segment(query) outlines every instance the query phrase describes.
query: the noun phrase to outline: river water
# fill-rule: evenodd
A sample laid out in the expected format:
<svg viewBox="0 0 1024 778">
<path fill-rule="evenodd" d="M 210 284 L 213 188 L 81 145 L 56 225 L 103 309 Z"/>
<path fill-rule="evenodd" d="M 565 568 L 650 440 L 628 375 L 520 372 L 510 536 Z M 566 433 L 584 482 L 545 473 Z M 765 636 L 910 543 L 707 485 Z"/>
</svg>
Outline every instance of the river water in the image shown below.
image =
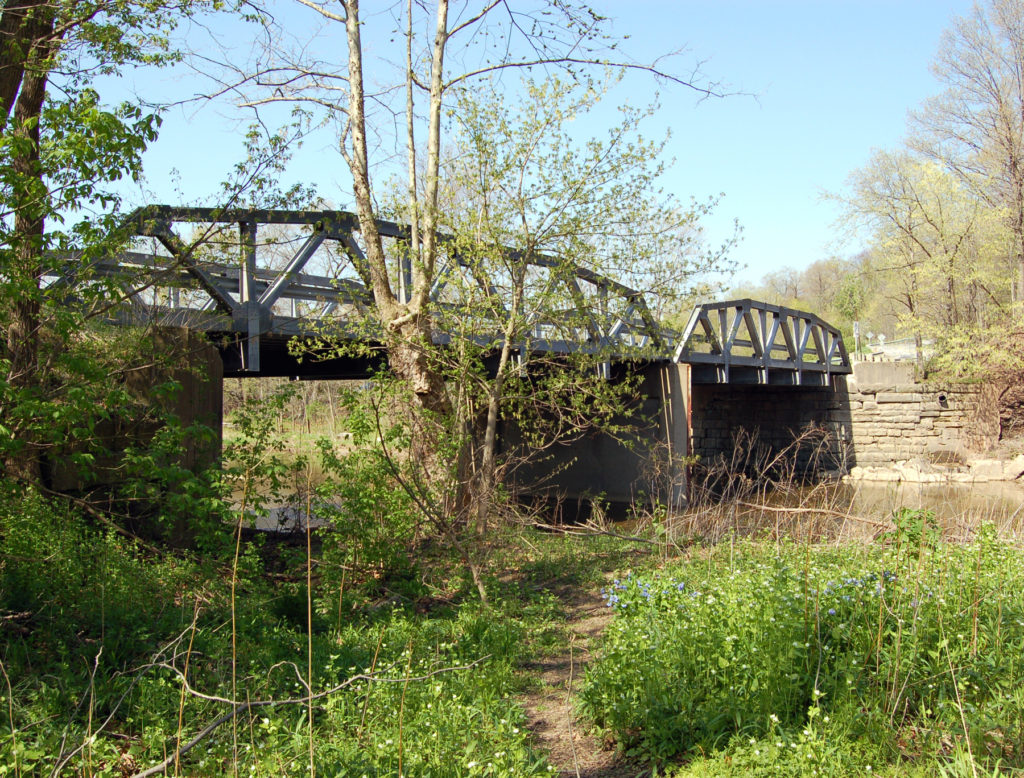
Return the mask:
<svg viewBox="0 0 1024 778">
<path fill-rule="evenodd" d="M 946 524 L 959 521 L 968 515 L 973 522 L 990 521 L 1002 528 L 1017 530 L 1024 526 L 1024 486 L 1015 482 L 996 482 L 969 484 L 897 483 L 861 481 L 836 485 L 836 496 L 849 512 L 861 516 L 886 517 L 899 508 L 925 509 L 933 512 L 940 523 Z"/>
<path fill-rule="evenodd" d="M 725 504 L 717 503 L 693 508 L 676 518 L 687 534 L 715 536 L 731 528 L 746 534 L 777 526 L 783 521 L 791 525 L 808 519 L 827 526 L 825 534 L 830 534 L 842 524 L 859 525 L 865 533 L 876 534 L 890 524 L 893 513 L 902 508 L 932 510 L 940 525 L 962 536 L 983 522 L 992 522 L 1005 537 L 1024 538 L 1024 485 L 1016 482 L 997 482 L 970 484 L 856 481 L 824 484 L 767 492 Z M 261 515 L 251 515 L 250 526 L 264 531 L 295 532 L 305 530 L 304 507 L 280 503 L 269 506 Z M 627 514 L 626 505 L 619 511 L 609 510 L 608 518 L 617 526 L 627 530 L 639 525 L 634 521 L 621 521 Z M 567 523 L 584 523 L 592 518 L 588 509 L 585 514 L 562 516 Z M 324 526 L 314 512 L 313 527 Z"/>
<path fill-rule="evenodd" d="M 931 511 L 949 538 L 969 539 L 980 524 L 987 522 L 994 524 L 1000 535 L 1009 539 L 1024 539 L 1024 485 L 1014 482 L 955 484 L 857 481 L 828 483 L 774 490 L 759 490 L 727 500 L 710 499 L 685 511 L 672 519 L 676 537 L 720 540 L 731 534 L 759 536 L 765 534 L 823 540 L 877 537 L 893 528 L 893 513 L 902 508 Z"/>
</svg>

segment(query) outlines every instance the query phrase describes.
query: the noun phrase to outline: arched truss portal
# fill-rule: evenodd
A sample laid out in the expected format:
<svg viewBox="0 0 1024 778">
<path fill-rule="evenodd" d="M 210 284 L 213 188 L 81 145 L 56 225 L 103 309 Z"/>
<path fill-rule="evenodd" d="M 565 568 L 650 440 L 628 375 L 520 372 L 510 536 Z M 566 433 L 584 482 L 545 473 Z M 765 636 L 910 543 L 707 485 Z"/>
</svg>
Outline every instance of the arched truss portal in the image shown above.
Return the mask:
<svg viewBox="0 0 1024 778">
<path fill-rule="evenodd" d="M 693 383 L 735 383 L 827 386 L 831 375 L 851 373 L 850 363 L 840 331 L 813 314 L 748 299 L 702 304 L 695 307 L 673 355 L 673 362 L 691 364 Z"/>
</svg>

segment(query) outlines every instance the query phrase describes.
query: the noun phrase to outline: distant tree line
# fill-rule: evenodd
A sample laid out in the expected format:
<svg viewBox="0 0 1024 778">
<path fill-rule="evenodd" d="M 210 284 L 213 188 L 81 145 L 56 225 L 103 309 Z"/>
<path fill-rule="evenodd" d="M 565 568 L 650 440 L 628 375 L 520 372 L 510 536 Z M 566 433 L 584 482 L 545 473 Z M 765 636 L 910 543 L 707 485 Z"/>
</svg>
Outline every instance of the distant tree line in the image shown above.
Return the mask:
<svg viewBox="0 0 1024 778">
<path fill-rule="evenodd" d="M 1013 0 L 987 0 L 953 23 L 944 35 L 932 69 L 943 90 L 911 113 L 907 137 L 897 149 L 875 151 L 868 163 L 851 174 L 843 191 L 830 196 L 842 206 L 842 225 L 865 249 L 851 259 L 822 259 L 801 272 L 787 268 L 764 277 L 759 285 L 741 291 L 773 301 L 813 309 L 852 335 L 852 321 L 861 321 L 862 329 L 915 339 L 923 363 L 922 342 L 931 339 L 936 346 L 930 367 L 964 378 L 1018 375 L 1024 364 L 1024 5 Z"/>
</svg>

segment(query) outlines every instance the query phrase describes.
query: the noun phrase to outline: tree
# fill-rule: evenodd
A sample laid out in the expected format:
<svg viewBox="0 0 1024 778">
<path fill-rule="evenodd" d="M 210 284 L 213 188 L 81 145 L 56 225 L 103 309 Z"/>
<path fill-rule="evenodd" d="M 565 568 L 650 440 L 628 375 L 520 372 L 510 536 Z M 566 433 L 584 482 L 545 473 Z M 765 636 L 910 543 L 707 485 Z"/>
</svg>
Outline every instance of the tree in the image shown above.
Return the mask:
<svg viewBox="0 0 1024 778">
<path fill-rule="evenodd" d="M 1014 300 L 1024 301 L 1024 6 L 1016 0 L 988 0 L 975 5 L 970 15 L 956 20 L 952 28 L 945 33 L 934 71 L 946 88 L 942 94 L 928 101 L 914 117 L 918 136 L 910 141 L 914 147 L 947 166 L 991 207 L 1001 212 L 1013 238 L 1012 255 L 1016 269 Z"/>
<path fill-rule="evenodd" d="M 546 0 L 525 9 L 501 0 L 453 4 L 439 0 L 430 8 L 421 2 L 392 6 L 392 14 L 363 19 L 358 0 L 345 0 L 339 8 L 316 0 L 299 0 L 329 26 L 343 26 L 348 54 L 346 63 L 311 62 L 305 42 L 293 57 L 277 42 L 230 87 L 245 92 L 244 103 L 252 107 L 288 101 L 321 108 L 340 122 L 341 151 L 350 172 L 362 246 L 352 254 L 358 271 L 374 298 L 374 315 L 387 351 L 390 369 L 410 387 L 415 398 L 418 460 L 439 471 L 437 436 L 457 423 L 445 380 L 444 365 L 431 339 L 436 315 L 430 296 L 438 280 L 440 246 L 438 237 L 447 109 L 463 90 L 469 90 L 484 77 L 526 68 L 558 70 L 575 79 L 590 68 L 613 66 L 618 43 L 609 34 L 609 21 L 583 3 Z M 412 259 L 410 277 L 400 296 L 395 288 L 402 285 L 386 252 L 376 221 L 381 214 L 379 188 L 375 186 L 371 139 L 386 135 L 388 126 L 402 127 L 380 150 L 383 157 L 404 156 L 408 163 L 404 203 L 396 215 L 411 226 L 405 250 Z M 370 25 L 383 21 L 393 24 L 393 39 L 405 37 L 401 63 L 389 62 L 401 75 L 375 92 L 367 88 L 369 67 L 364 58 L 364 34 Z M 701 97 L 719 94 L 715 86 L 702 84 L 697 70 L 688 81 L 653 63 L 635 63 L 622 56 L 621 67 L 695 90 Z M 374 122 L 367 105 L 383 110 L 384 120 Z M 460 473 L 470 463 L 464 452 L 458 456 Z M 462 485 L 469 480 L 460 474 L 455 480 Z M 373 81 L 382 84 L 383 78 L 375 71 Z"/>
<path fill-rule="evenodd" d="M 73 375 L 76 370 L 62 344 L 78 329 L 72 312 L 49 306 L 52 294 L 40 284 L 50 253 L 77 253 L 87 259 L 116 245 L 113 212 L 119 201 L 108 186 L 123 177 L 139 175 L 142 150 L 156 135 L 158 117 L 133 104 L 106 107 L 93 87 L 96 75 L 113 74 L 128 63 L 160 63 L 172 57 L 167 47 L 166 32 L 189 7 L 185 2 L 116 2 L 112 0 L 44 3 L 37 0 L 7 0 L 0 9 L 0 195 L 0 292 L 6 303 L 0 313 L 0 418 L 5 419 L 1 459 L 6 473 L 36 483 L 40 477 L 40 452 L 62 432 L 38 421 L 41 417 L 62 418 L 50 405 L 54 400 L 52 381 L 59 363 Z M 86 294 L 102 293 L 102 286 L 93 286 Z M 58 227 L 69 215 L 74 226 Z"/>
<path fill-rule="evenodd" d="M 974 190 L 936 163 L 905 153 L 877 152 L 869 165 L 850 176 L 849 193 L 842 201 L 848 219 L 866 229 L 872 246 L 872 266 L 881 279 L 885 296 L 904 308 L 901 322 L 915 335 L 919 362 L 923 362 L 922 341 L 926 336 L 938 341 L 940 353 L 955 354 L 953 364 L 968 356 L 950 346 L 967 328 L 977 332 L 993 320 L 1002 321 L 1009 299 L 1004 234 L 996 213 L 977 197 Z"/>
<path fill-rule="evenodd" d="M 498 473 L 497 434 L 499 420 L 508 418 L 527 430 L 533 452 L 598 429 L 611 430 L 629 413 L 632 384 L 611 385 L 601 377 L 599 365 L 610 357 L 598 350 L 573 356 L 529 354 L 529 342 L 544 328 L 565 340 L 594 326 L 586 312 L 629 321 L 641 318 L 627 309 L 637 303 L 606 287 L 589 300 L 573 277 L 579 268 L 629 286 L 668 310 L 708 272 L 727 270 L 727 245 L 712 251 L 703 246 L 698 225 L 714 201 L 683 206 L 658 188 L 662 144 L 643 140 L 641 126 L 649 111 L 623 110 L 623 119 L 602 138 L 573 138 L 566 129 L 569 121 L 583 120 L 602 97 L 601 87 L 587 81 L 573 83 L 550 78 L 540 83 L 526 80 L 516 100 L 495 87 L 461 95 L 452 112 L 452 149 L 443 164 L 442 226 L 456 236 L 455 251 L 465 272 L 445 276 L 448 306 L 435 312 L 442 330 L 456 335 L 461 342 L 483 344 L 474 351 L 477 370 L 459 360 L 465 349 L 445 351 L 450 376 L 472 377 L 475 390 L 468 393 L 465 416 L 481 422 L 471 445 L 474 500 L 478 527 L 485 526 Z"/>
</svg>

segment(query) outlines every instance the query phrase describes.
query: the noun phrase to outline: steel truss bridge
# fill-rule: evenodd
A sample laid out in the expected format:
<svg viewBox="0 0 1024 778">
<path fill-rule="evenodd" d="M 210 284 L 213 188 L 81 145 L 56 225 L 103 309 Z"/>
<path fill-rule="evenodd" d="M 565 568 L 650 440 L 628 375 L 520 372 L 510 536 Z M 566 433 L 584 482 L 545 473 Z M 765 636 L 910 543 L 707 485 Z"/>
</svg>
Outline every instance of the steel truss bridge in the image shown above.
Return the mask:
<svg viewBox="0 0 1024 778">
<path fill-rule="evenodd" d="M 326 332 L 373 342 L 380 339 L 365 328 L 374 302 L 367 285 L 366 259 L 356 215 L 340 211 L 240 210 L 152 206 L 135 211 L 126 221 L 137 249 L 87 264 L 80 259 L 58 262 L 49 274 L 49 286 L 72 299 L 77 284 L 114 281 L 123 288 L 131 303 L 119 317 L 120 323 L 180 326 L 209 333 L 220 343 L 227 376 L 351 377 L 366 374 L 371 361 L 347 358 L 299 362 L 287 352 L 292 338 L 314 338 Z M 627 360 L 690 364 L 692 383 L 829 386 L 831 377 L 852 372 L 840 331 L 814 314 L 746 299 L 697 305 L 681 334 L 658 324 L 642 293 L 585 267 L 548 255 L 523 256 L 513 250 L 503 250 L 505 261 L 524 263 L 529 285 L 564 306 L 529 322 L 529 336 L 515 344 L 517 359 L 526 361 L 532 355 L 583 352 L 606 355 L 605 366 Z M 464 254 L 453 237 L 441 235 L 438 272 L 429 296 L 435 311 L 472 316 L 461 290 L 474 289 L 478 300 L 504 310 L 501 300 L 508 276 L 484 274 L 481 264 Z M 388 221 L 377 222 L 392 264 L 392 287 L 399 302 L 409 301 L 412 279 L 408 226 Z M 449 343 L 453 336 L 440 325 L 432 335 L 436 344 Z M 499 348 L 500 340 L 477 333 L 479 344 Z"/>
</svg>

